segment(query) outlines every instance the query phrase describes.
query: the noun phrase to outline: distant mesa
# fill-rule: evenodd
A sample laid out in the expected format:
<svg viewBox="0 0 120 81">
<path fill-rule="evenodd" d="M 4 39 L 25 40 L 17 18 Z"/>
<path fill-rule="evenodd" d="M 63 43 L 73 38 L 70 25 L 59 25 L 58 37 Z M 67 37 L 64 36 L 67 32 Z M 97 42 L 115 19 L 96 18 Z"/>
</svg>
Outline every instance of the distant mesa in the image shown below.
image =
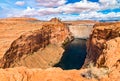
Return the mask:
<svg viewBox="0 0 120 81">
<path fill-rule="evenodd" d="M 57 18 L 53 18 L 49 21 L 52 22 L 61 22 L 61 20 Z"/>
<path fill-rule="evenodd" d="M 37 20 L 39 19 L 33 18 L 21 17 L 14 17 L 10 18 L 6 18 L 3 20 L 10 21 L 28 21 L 33 20 Z M 0 20 L 1 20 L 1 19 L 0 18 Z"/>
</svg>

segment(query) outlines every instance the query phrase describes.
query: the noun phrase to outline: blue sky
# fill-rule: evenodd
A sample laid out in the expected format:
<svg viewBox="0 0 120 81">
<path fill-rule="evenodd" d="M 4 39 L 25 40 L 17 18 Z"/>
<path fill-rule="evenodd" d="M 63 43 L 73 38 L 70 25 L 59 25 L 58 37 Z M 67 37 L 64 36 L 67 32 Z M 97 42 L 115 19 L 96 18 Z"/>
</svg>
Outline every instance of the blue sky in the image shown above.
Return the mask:
<svg viewBox="0 0 120 81">
<path fill-rule="evenodd" d="M 120 0 L 0 0 L 0 18 L 13 17 L 32 17 L 37 18 L 41 20 L 49 20 L 54 17 L 57 17 L 62 19 L 63 20 L 91 20 L 89 19 L 96 20 L 120 20 Z"/>
</svg>

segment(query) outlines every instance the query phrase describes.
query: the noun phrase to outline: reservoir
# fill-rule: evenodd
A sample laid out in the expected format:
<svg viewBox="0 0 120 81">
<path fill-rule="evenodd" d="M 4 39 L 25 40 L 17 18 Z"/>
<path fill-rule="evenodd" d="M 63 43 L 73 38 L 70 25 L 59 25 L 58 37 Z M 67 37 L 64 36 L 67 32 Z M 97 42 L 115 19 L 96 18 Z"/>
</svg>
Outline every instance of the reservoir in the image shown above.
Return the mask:
<svg viewBox="0 0 120 81">
<path fill-rule="evenodd" d="M 87 52 L 86 54 L 86 40 L 84 39 L 75 38 L 72 42 L 66 45 L 64 49 L 65 49 L 65 50 L 61 59 L 59 63 L 55 65 L 55 67 L 59 67 L 65 70 L 74 69 L 80 69 L 84 63 Z"/>
</svg>

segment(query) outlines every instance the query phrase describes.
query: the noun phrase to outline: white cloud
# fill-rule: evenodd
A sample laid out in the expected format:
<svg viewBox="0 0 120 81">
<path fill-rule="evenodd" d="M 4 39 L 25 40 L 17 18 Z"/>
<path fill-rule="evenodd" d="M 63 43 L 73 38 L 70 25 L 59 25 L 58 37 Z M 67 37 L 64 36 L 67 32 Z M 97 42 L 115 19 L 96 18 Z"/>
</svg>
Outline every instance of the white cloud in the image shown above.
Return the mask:
<svg viewBox="0 0 120 81">
<path fill-rule="evenodd" d="M 75 16 L 70 14 L 55 14 L 53 15 L 49 15 L 41 16 L 37 17 L 41 20 L 50 20 L 52 18 L 57 17 L 55 18 L 60 18 L 62 20 L 68 20 L 68 21 L 72 20 L 76 20 L 80 18 L 79 16 Z"/>
<path fill-rule="evenodd" d="M 99 0 L 100 3 L 105 4 L 113 5 L 117 4 L 117 0 L 110 0 L 112 1 L 108 0 Z"/>
<path fill-rule="evenodd" d="M 43 8 L 45 9 L 40 9 L 36 12 L 40 13 L 38 14 L 42 16 L 45 15 L 58 14 L 62 11 L 58 11 L 60 10 L 56 8 Z"/>
<path fill-rule="evenodd" d="M 107 14 L 103 14 L 102 12 L 97 12 L 100 11 L 111 8 L 111 7 L 114 8 L 119 7 L 119 4 L 117 0 L 111 0 L 113 1 L 105 0 L 99 0 L 99 3 L 95 2 L 91 2 L 86 0 L 83 0 L 79 2 L 66 4 L 65 5 L 66 1 L 67 0 L 50 0 L 52 1 L 44 0 L 35 0 L 37 1 L 36 5 L 37 6 L 31 7 L 27 7 L 26 9 L 22 10 L 12 10 L 14 11 L 10 10 L 13 12 L 7 14 L 8 17 L 38 17 L 38 18 L 43 20 L 46 19 L 48 20 L 49 18 L 56 17 L 62 18 L 64 20 L 69 20 L 82 19 L 80 20 L 85 19 L 95 19 L 97 20 L 106 19 L 104 20 L 109 19 L 120 19 L 120 12 L 116 13 L 115 12 L 111 12 Z M 71 14 L 76 14 L 74 13 L 79 14 L 81 15 L 77 16 L 79 15 L 76 16 Z M 27 1 L 26 3 L 28 4 Z M 38 6 L 37 3 L 39 4 Z M 61 3 L 58 3 L 59 2 Z"/>
<path fill-rule="evenodd" d="M 39 6 L 52 7 L 57 7 L 65 4 L 66 2 L 66 0 L 35 0 L 37 1 Z"/>
<path fill-rule="evenodd" d="M 56 7 L 58 8 L 52 8 L 54 7 L 41 9 L 38 10 L 41 15 L 45 15 L 56 14 L 62 13 L 67 14 L 78 13 L 79 14 L 85 12 L 87 13 L 93 11 L 91 12 L 96 11 L 103 10 L 113 7 L 113 8 L 117 6 L 118 2 L 117 4 L 116 0 L 113 0 L 111 4 L 109 0 L 102 0 L 98 1 L 101 3 L 94 2 L 90 2 L 86 0 L 84 0 L 79 2 L 73 3 L 65 4 L 61 6 Z M 44 2 L 48 1 L 46 0 L 47 1 L 42 1 Z M 48 5 L 47 2 L 46 4 Z M 49 5 L 50 7 L 50 4 Z"/>
<path fill-rule="evenodd" d="M 120 0 L 110 0 L 112 1 L 108 0 L 99 0 L 99 1 L 101 5 L 101 9 L 116 8 L 119 8 L 120 6 Z"/>
<path fill-rule="evenodd" d="M 34 17 L 35 15 L 39 15 L 38 14 L 34 8 L 28 7 L 26 9 L 22 11 L 23 10 L 14 10 L 14 13 L 13 11 L 11 15 L 11 13 L 6 16 L 9 17 Z"/>
<path fill-rule="evenodd" d="M 56 8 L 45 8 L 39 9 L 35 12 L 38 12 L 40 16 L 41 14 L 42 16 L 45 15 L 58 14 L 62 13 L 67 14 L 69 14 L 72 13 L 70 14 L 74 13 L 78 13 L 78 14 L 82 12 L 95 11 L 99 9 L 100 8 L 98 3 L 86 2 L 81 1 L 79 2 L 68 4 L 61 6 L 60 6 Z"/>
<path fill-rule="evenodd" d="M 18 1 L 14 3 L 19 6 L 22 6 L 26 3 L 23 1 Z"/>
<path fill-rule="evenodd" d="M 76 15 L 64 14 L 60 15 L 62 14 L 51 15 L 39 16 L 39 19 L 42 20 L 49 20 L 54 17 L 60 18 L 62 20 L 69 20 L 67 21 L 74 20 L 92 20 L 90 19 L 95 20 L 120 20 L 120 12 L 117 13 L 113 12 L 106 14 L 105 14 L 98 12 L 91 12 L 87 13 L 82 13 L 78 16 Z"/>
<path fill-rule="evenodd" d="M 95 3 L 83 1 L 79 1 L 81 2 L 77 2 L 75 3 L 69 4 L 62 6 L 61 6 L 57 8 L 65 13 L 76 13 L 87 12 L 92 10 L 96 10 L 100 9 L 100 8 L 99 4 L 94 2 Z"/>
<path fill-rule="evenodd" d="M 91 12 L 87 13 L 83 13 L 78 16 L 82 19 L 87 19 L 100 20 L 114 20 L 116 18 L 120 20 L 120 12 L 116 12 L 115 14 L 115 12 L 111 12 L 107 14 L 104 14 L 100 12 Z"/>
</svg>

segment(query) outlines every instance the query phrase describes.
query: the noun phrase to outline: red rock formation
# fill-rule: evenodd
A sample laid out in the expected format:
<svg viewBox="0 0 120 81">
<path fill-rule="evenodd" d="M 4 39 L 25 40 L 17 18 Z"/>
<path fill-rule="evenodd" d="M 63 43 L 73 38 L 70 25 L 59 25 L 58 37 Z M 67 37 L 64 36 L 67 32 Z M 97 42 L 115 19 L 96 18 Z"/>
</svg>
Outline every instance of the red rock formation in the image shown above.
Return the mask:
<svg viewBox="0 0 120 81">
<path fill-rule="evenodd" d="M 3 19 L 0 19 L 0 58 L 4 57 L 3 56 L 9 48 L 12 42 L 22 35 L 24 33 L 35 30 L 40 29 L 45 22 L 42 22 L 33 18 L 7 18 Z"/>
<path fill-rule="evenodd" d="M 117 23 L 101 23 L 94 25 L 94 28 L 91 35 L 90 36 L 89 40 L 87 42 L 87 54 L 85 62 L 83 67 L 84 67 L 90 63 L 90 62 L 95 63 L 96 67 L 101 68 L 101 67 L 106 68 L 110 69 L 109 70 L 108 75 L 103 78 L 100 79 L 100 81 L 119 81 L 120 79 L 120 22 L 115 22 Z"/>
<path fill-rule="evenodd" d="M 66 40 L 64 39 L 71 39 L 70 34 L 68 30 L 63 23 L 59 22 L 55 23 L 53 21 L 51 22 L 46 24 L 41 27 L 43 28 L 30 32 L 28 32 L 22 35 L 12 43 L 10 47 L 1 60 L 1 67 L 6 68 L 8 69 L 0 69 L 0 81 L 17 81 L 15 80 L 24 81 L 120 81 L 120 23 L 103 23 L 97 24 L 95 25 L 91 35 L 90 34 L 90 38 L 87 43 L 87 51 L 88 53 L 86 58 L 85 65 L 91 63 L 89 62 L 93 62 L 95 63 L 97 67 L 91 67 L 79 70 L 63 70 L 59 68 L 48 68 L 49 67 L 53 66 L 56 62 L 58 62 L 61 57 L 63 50 L 60 45 Z M 21 65 L 31 68 L 35 68 L 33 69 L 29 69 L 24 67 L 8 68 L 7 67 L 23 66 Z M 44 70 L 40 69 L 41 68 L 47 68 L 49 69 Z M 107 69 L 107 71 L 105 67 L 109 68 Z"/>
<path fill-rule="evenodd" d="M 104 50 L 102 52 L 97 60 L 97 64 L 96 62 L 97 67 L 108 67 L 110 70 L 110 74 L 109 72 L 108 77 L 104 78 L 103 81 L 119 81 L 120 79 L 120 37 L 116 37 L 116 38 L 108 40 L 109 41 L 106 41 Z"/>
<path fill-rule="evenodd" d="M 23 67 L 19 67 L 17 68 L 1 69 L 0 70 L 0 81 L 92 81 L 90 80 L 94 81 L 98 81 L 94 79 L 88 79 L 84 78 L 81 76 L 80 75 L 81 71 L 75 70 L 73 70 L 65 71 L 59 68 L 50 68 L 45 70 L 39 69 L 30 69 Z"/>
<path fill-rule="evenodd" d="M 96 63 L 98 59 L 103 52 L 106 47 L 107 41 L 109 41 L 113 39 L 115 39 L 115 38 L 120 36 L 120 23 L 118 22 L 116 23 L 100 23 L 95 25 L 91 35 L 90 36 L 89 40 L 87 42 L 87 55 L 86 59 L 85 64 L 92 62 Z"/>
<path fill-rule="evenodd" d="M 68 30 L 64 24 L 60 22 L 61 23 L 53 24 L 48 24 L 42 25 L 44 26 L 40 29 L 26 33 L 22 35 L 17 39 L 13 42 L 8 50 L 5 54 L 3 58 L 2 59 L 2 67 L 4 68 L 11 67 L 11 64 L 15 63 L 19 60 L 25 55 L 28 55 L 38 51 L 39 50 L 44 48 L 48 45 L 50 44 L 54 44 L 61 45 L 65 40 L 70 38 L 70 34 Z"/>
<path fill-rule="evenodd" d="M 60 19 L 56 18 L 53 18 L 49 21 L 52 22 L 57 23 L 61 22 Z"/>
<path fill-rule="evenodd" d="M 105 45 L 104 49 L 101 54 L 99 58 L 97 60 L 97 66 L 100 67 L 105 66 L 109 68 L 118 67 L 120 66 L 120 37 L 119 37 L 112 39 L 108 41 L 105 41 L 107 42 L 103 45 Z"/>
</svg>

